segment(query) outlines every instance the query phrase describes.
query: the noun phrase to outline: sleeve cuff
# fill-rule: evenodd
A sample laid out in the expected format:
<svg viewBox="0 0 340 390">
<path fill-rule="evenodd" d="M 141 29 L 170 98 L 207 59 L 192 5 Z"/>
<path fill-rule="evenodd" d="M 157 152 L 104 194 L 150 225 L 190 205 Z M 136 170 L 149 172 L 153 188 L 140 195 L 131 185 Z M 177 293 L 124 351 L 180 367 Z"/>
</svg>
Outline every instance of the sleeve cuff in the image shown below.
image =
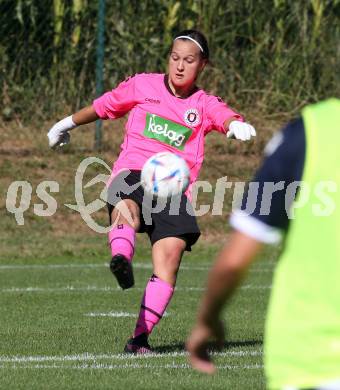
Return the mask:
<svg viewBox="0 0 340 390">
<path fill-rule="evenodd" d="M 280 229 L 271 226 L 239 210 L 232 213 L 230 220 L 230 224 L 234 229 L 243 233 L 258 241 L 268 244 L 278 244 L 282 239 L 282 233 Z"/>
<path fill-rule="evenodd" d="M 104 120 L 109 118 L 108 117 L 105 112 L 104 105 L 102 100 L 102 96 L 98 98 L 94 100 L 93 99 L 92 106 L 94 109 L 99 118 Z"/>
</svg>

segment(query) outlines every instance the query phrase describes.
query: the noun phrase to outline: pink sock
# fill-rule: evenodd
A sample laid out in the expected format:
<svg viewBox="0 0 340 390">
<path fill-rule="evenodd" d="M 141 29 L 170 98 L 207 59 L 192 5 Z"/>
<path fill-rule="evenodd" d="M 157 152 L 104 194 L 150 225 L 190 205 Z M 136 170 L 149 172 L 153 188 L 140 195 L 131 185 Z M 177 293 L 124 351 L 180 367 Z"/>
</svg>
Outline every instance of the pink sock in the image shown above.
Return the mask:
<svg viewBox="0 0 340 390">
<path fill-rule="evenodd" d="M 146 287 L 142 301 L 139 316 L 134 333 L 134 338 L 143 333 L 150 334 L 155 326 L 161 319 L 172 297 L 174 291 L 174 287 L 168 283 L 158 278 L 157 276 L 153 275 L 149 280 Z"/>
<path fill-rule="evenodd" d="M 118 254 L 124 255 L 131 262 L 134 252 L 135 242 L 135 238 L 136 234 L 134 229 L 130 226 L 126 224 L 119 224 L 110 231 L 108 235 L 109 244 L 111 251 L 112 257 Z"/>
</svg>

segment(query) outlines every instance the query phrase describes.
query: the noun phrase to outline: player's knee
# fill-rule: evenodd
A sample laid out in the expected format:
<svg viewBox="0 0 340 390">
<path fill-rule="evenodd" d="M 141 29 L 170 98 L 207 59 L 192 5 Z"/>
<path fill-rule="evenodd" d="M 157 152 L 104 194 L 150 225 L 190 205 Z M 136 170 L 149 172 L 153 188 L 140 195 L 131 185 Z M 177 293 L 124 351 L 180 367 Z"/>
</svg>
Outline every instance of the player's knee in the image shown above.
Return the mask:
<svg viewBox="0 0 340 390">
<path fill-rule="evenodd" d="M 176 237 L 170 237 L 159 241 L 157 247 L 157 251 L 161 257 L 162 256 L 165 260 L 167 260 L 171 263 L 176 263 L 180 261 L 186 245 L 185 241 Z"/>
<path fill-rule="evenodd" d="M 138 205 L 134 202 L 129 200 L 122 200 L 116 205 L 111 215 L 111 219 L 115 225 L 122 224 L 127 224 L 134 228 L 138 232 L 140 225 L 140 213 Z"/>
</svg>

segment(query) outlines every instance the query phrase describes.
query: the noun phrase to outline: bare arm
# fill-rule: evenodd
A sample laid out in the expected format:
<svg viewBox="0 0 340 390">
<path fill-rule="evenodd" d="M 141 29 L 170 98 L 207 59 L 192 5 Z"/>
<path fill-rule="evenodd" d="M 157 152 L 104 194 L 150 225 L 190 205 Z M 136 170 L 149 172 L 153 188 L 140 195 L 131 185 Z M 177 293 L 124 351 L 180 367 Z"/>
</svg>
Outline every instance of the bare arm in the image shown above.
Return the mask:
<svg viewBox="0 0 340 390">
<path fill-rule="evenodd" d="M 223 342 L 223 327 L 219 319 L 220 313 L 225 303 L 235 290 L 244 276 L 246 270 L 260 249 L 263 244 L 239 232 L 234 232 L 231 236 L 230 242 L 225 246 L 219 255 L 209 275 L 207 289 L 203 297 L 198 314 L 197 322 L 187 342 L 187 348 L 190 354 L 190 360 L 193 367 L 203 372 L 212 373 L 216 370 L 211 362 L 207 350 L 207 343 L 211 337 L 217 338 L 219 342 Z"/>
<path fill-rule="evenodd" d="M 78 126 L 96 121 L 96 120 L 100 118 L 98 116 L 92 105 L 90 105 L 73 114 L 72 117 L 73 122 Z"/>
<path fill-rule="evenodd" d="M 230 242 L 224 247 L 218 256 L 216 261 L 209 275 L 207 289 L 202 302 L 198 317 L 199 321 L 209 324 L 212 318 L 217 318 L 225 302 L 232 294 L 243 278 L 248 266 L 255 257 L 262 245 L 261 243 L 240 232 L 234 232 L 231 236 Z"/>
</svg>

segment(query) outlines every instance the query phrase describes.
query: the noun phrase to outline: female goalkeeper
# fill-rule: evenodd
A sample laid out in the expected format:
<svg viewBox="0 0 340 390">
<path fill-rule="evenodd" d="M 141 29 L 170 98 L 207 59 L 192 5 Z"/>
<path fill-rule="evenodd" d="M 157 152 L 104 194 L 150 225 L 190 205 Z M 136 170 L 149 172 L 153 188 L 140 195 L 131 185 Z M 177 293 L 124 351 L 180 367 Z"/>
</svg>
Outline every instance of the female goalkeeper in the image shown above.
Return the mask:
<svg viewBox="0 0 340 390">
<path fill-rule="evenodd" d="M 199 237 L 200 233 L 190 202 L 191 187 L 197 178 L 204 158 L 204 138 L 211 131 L 215 130 L 225 135 L 244 141 L 256 135 L 255 129 L 218 97 L 209 94 L 196 85 L 196 80 L 205 67 L 209 59 L 209 51 L 207 41 L 203 34 L 195 30 L 185 30 L 174 37 L 169 56 L 167 74 L 137 74 L 125 80 L 114 89 L 98 98 L 89 106 L 55 124 L 48 133 L 50 147 L 61 146 L 69 141 L 69 131 L 77 126 L 101 119 L 116 119 L 129 113 L 124 138 L 119 156 L 114 164 L 109 186 L 109 194 L 108 201 L 110 220 L 114 222 L 108 235 L 112 258 L 110 268 L 122 289 L 133 287 L 134 281 L 131 264 L 134 251 L 136 232 L 147 232 L 152 246 L 153 274 L 147 283 L 142 300 L 139 316 L 134 332 L 125 347 L 125 351 L 131 353 L 147 353 L 151 351 L 148 341 L 148 337 L 156 324 L 160 321 L 172 297 L 182 256 L 185 250 L 189 250 Z M 152 224 L 148 226 L 141 213 L 143 202 L 143 190 L 140 184 L 140 172 L 146 160 L 153 155 L 162 151 L 170 151 L 184 158 L 190 169 L 190 186 L 182 197 L 177 215 L 169 215 L 169 204 L 161 211 L 152 213 Z M 122 176 L 131 190 L 122 192 Z M 125 208 L 129 213 L 119 212 Z"/>
</svg>

